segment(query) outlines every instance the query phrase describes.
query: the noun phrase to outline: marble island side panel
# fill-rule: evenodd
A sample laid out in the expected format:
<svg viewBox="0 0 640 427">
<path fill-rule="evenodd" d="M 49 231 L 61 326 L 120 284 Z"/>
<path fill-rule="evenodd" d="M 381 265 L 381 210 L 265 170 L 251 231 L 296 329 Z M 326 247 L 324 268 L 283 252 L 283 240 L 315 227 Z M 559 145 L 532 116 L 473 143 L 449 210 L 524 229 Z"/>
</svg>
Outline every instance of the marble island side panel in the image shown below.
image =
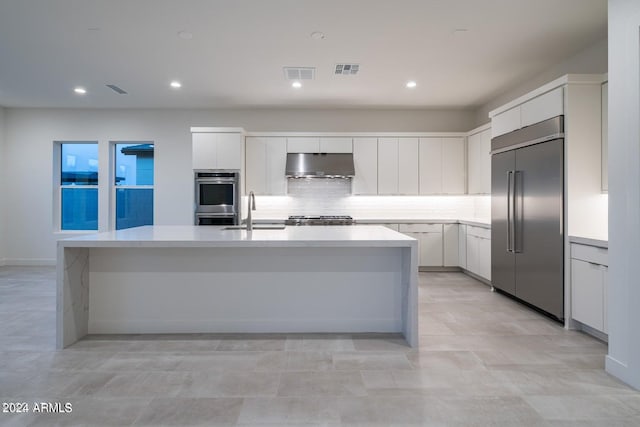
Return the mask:
<svg viewBox="0 0 640 427">
<path fill-rule="evenodd" d="M 325 227 L 297 228 L 285 233 L 281 231 L 260 231 L 248 236 L 246 231 L 205 229 L 194 227 L 144 227 L 125 233 L 112 232 L 60 241 L 58 249 L 58 348 L 64 348 L 91 332 L 124 333 L 196 332 L 286 332 L 290 331 L 333 332 L 402 332 L 411 346 L 418 345 L 417 313 L 417 241 L 382 227 Z M 314 313 L 317 318 L 296 320 L 306 300 L 297 284 L 311 277 L 306 292 L 315 293 L 314 300 L 322 302 L 326 314 Z M 240 301 L 236 312 L 231 305 L 220 304 L 217 309 L 221 316 L 187 318 L 192 314 L 191 305 L 200 306 L 201 314 L 208 310 L 199 299 L 216 301 L 216 294 L 229 301 Z M 263 306 L 256 305 L 255 310 L 243 303 L 243 294 L 251 302 L 262 301 L 268 306 L 293 316 L 279 320 Z M 372 306 L 359 317 L 350 315 L 350 307 L 356 308 L 370 298 Z M 141 306 L 118 312 L 144 296 L 152 298 Z M 186 300 L 181 310 L 171 310 L 170 300 Z M 340 312 L 335 312 L 335 302 L 347 299 Z M 276 298 L 264 289 L 271 284 Z M 173 313 L 164 319 L 157 317 L 162 312 Z M 272 262 L 265 264 L 265 254 L 270 254 Z M 285 259 L 296 259 L 292 267 Z M 118 292 L 116 299 L 108 293 L 113 291 Z M 194 276 L 193 270 L 199 270 L 199 277 Z M 155 274 L 154 268 L 160 270 L 164 274 Z M 219 264 L 209 262 L 217 258 Z M 112 304 L 124 300 L 126 304 Z M 379 313 L 374 307 L 379 303 Z"/>
</svg>

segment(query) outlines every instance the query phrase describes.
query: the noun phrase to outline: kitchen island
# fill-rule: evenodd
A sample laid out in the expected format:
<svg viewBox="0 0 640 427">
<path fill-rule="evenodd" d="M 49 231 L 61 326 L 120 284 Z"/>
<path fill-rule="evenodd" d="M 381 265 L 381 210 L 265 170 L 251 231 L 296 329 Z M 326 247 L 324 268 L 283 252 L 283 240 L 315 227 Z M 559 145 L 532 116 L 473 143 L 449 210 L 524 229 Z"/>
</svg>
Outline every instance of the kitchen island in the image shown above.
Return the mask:
<svg viewBox="0 0 640 427">
<path fill-rule="evenodd" d="M 130 229 L 86 235 L 58 241 L 57 258 L 57 348 L 67 347 L 88 334 L 197 333 L 280 333 L 317 332 L 344 333 L 377 332 L 402 332 L 410 346 L 418 346 L 417 287 L 417 240 L 380 226 L 323 226 L 289 227 L 279 230 L 242 230 L 208 226 L 146 226 Z"/>
</svg>

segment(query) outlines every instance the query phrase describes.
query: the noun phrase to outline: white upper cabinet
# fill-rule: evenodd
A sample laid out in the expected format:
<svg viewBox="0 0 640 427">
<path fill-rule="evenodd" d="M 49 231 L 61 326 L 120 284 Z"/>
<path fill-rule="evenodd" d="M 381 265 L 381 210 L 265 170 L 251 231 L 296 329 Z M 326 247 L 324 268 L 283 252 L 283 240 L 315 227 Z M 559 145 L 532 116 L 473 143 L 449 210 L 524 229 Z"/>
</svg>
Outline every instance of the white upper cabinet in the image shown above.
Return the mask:
<svg viewBox="0 0 640 427">
<path fill-rule="evenodd" d="M 353 150 L 355 171 L 355 175 L 352 181 L 352 191 L 354 195 L 376 195 L 378 192 L 378 153 L 377 138 L 363 138 L 353 138 Z"/>
<path fill-rule="evenodd" d="M 465 191 L 465 149 L 464 138 L 420 138 L 419 149 L 419 186 L 420 194 L 463 194 Z"/>
<path fill-rule="evenodd" d="M 517 106 L 493 117 L 491 121 L 491 126 L 492 138 L 501 135 L 505 134 L 518 129 L 521 127 L 521 111 L 520 106 Z"/>
<path fill-rule="evenodd" d="M 418 138 L 378 138 L 378 194 L 387 195 L 418 195 Z"/>
<path fill-rule="evenodd" d="M 385 195 L 398 194 L 398 138 L 379 138 L 377 146 L 378 150 L 377 156 L 378 168 L 378 194 Z"/>
<path fill-rule="evenodd" d="M 216 134 L 210 133 L 194 133 L 192 136 L 192 164 L 193 169 L 216 169 L 217 155 L 217 147 L 216 142 L 217 138 Z"/>
<path fill-rule="evenodd" d="M 467 158 L 468 172 L 468 194 L 491 194 L 491 128 L 486 129 L 468 136 L 468 154 Z"/>
<path fill-rule="evenodd" d="M 287 144 L 286 153 L 316 153 L 320 152 L 320 137 L 287 137 Z"/>
<path fill-rule="evenodd" d="M 556 116 L 562 115 L 564 110 L 563 105 L 563 88 L 560 87 L 530 100 L 521 105 L 521 127 L 525 127 Z"/>
<path fill-rule="evenodd" d="M 246 143 L 245 188 L 246 192 L 253 191 L 257 194 L 264 195 L 284 195 L 286 192 L 286 181 L 285 174 L 286 152 L 287 140 L 283 137 L 246 137 Z"/>
<path fill-rule="evenodd" d="M 287 137 L 287 153 L 352 153 L 353 151 L 352 138 L 348 137 Z"/>
<path fill-rule="evenodd" d="M 243 164 L 242 133 L 223 133 L 203 132 L 201 133 L 193 133 L 192 138 L 192 164 L 193 169 L 241 169 Z"/>
<path fill-rule="evenodd" d="M 418 150 L 418 138 L 398 138 L 398 194 L 405 195 L 417 195 L 419 187 L 418 169 L 419 167 Z"/>
<path fill-rule="evenodd" d="M 352 138 L 348 137 L 321 137 L 319 143 L 319 153 L 353 153 L 353 147 Z"/>
<path fill-rule="evenodd" d="M 442 189 L 442 138 L 420 138 L 419 147 L 419 186 L 420 194 L 436 194 L 441 193 Z"/>
<path fill-rule="evenodd" d="M 442 188 L 441 192 L 444 194 L 461 194 L 465 193 L 465 143 L 464 138 L 442 138 Z"/>
<path fill-rule="evenodd" d="M 493 116 L 491 124 L 492 132 L 492 138 L 539 122 L 563 114 L 564 112 L 564 87 L 559 87 L 540 95 L 500 113 Z"/>
</svg>

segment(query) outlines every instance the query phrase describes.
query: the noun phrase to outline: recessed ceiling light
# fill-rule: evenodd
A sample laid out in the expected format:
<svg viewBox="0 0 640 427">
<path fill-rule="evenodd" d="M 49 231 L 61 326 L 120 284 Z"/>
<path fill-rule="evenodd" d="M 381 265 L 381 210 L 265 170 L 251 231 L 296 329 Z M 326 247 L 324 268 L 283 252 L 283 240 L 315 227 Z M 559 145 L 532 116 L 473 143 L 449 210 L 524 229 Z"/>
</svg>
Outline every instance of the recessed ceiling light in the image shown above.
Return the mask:
<svg viewBox="0 0 640 427">
<path fill-rule="evenodd" d="M 182 84 L 178 81 L 175 80 L 170 82 L 170 86 L 175 89 L 181 88 Z"/>
<path fill-rule="evenodd" d="M 467 34 L 469 30 L 465 28 L 458 28 L 453 30 L 453 35 L 455 36 L 459 36 Z"/>
<path fill-rule="evenodd" d="M 193 38 L 193 33 L 186 31 L 180 31 L 176 34 L 182 39 L 189 40 Z"/>
<path fill-rule="evenodd" d="M 75 93 L 78 94 L 84 95 L 87 92 L 85 88 L 81 87 L 75 87 L 74 90 Z"/>
<path fill-rule="evenodd" d="M 411 89 L 416 87 L 417 85 L 418 84 L 414 81 L 409 81 L 406 83 L 406 87 Z"/>
<path fill-rule="evenodd" d="M 316 40 L 321 40 L 325 38 L 325 34 L 323 32 L 315 31 L 310 34 L 310 37 Z"/>
<path fill-rule="evenodd" d="M 296 89 L 298 89 L 302 87 L 302 83 L 298 81 L 294 81 L 292 84 L 292 87 Z"/>
</svg>

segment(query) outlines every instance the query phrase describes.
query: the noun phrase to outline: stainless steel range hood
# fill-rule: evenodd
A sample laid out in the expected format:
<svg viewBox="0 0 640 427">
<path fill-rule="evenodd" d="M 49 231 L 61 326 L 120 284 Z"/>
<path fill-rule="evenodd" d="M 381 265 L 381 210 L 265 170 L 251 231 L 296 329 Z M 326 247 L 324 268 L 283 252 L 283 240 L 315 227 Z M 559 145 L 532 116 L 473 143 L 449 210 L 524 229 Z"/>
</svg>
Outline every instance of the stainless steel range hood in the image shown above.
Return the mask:
<svg viewBox="0 0 640 427">
<path fill-rule="evenodd" d="M 349 178 L 355 176 L 355 171 L 353 157 L 353 153 L 287 153 L 285 176 L 293 178 Z"/>
</svg>

